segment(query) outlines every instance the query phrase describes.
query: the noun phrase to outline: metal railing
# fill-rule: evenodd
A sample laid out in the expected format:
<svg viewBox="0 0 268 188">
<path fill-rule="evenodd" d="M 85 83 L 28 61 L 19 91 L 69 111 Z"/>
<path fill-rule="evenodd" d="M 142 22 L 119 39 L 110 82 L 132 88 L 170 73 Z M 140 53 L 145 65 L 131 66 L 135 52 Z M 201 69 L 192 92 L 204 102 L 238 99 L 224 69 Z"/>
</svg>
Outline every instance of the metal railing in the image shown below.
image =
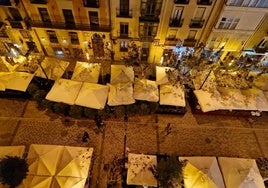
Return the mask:
<svg viewBox="0 0 268 188">
<path fill-rule="evenodd" d="M 202 28 L 204 24 L 205 20 L 203 19 L 191 19 L 191 21 L 189 27 L 192 28 Z"/>
<path fill-rule="evenodd" d="M 184 19 L 170 19 L 170 21 L 169 26 L 172 27 L 181 27 L 183 23 Z"/>
<path fill-rule="evenodd" d="M 121 9 L 117 8 L 116 11 L 116 16 L 119 17 L 132 18 L 132 9 Z"/>
</svg>

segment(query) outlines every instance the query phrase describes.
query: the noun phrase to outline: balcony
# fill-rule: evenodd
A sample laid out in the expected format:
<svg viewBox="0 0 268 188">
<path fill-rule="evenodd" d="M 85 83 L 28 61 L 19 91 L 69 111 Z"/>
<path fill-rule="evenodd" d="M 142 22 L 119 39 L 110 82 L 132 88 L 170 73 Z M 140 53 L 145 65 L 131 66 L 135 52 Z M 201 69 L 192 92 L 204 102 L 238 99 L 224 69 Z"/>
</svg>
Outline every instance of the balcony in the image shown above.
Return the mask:
<svg viewBox="0 0 268 188">
<path fill-rule="evenodd" d="M 189 26 L 191 28 L 202 28 L 204 24 L 205 20 L 201 19 L 191 19 L 191 22 Z"/>
<path fill-rule="evenodd" d="M 153 42 L 154 40 L 154 36 L 140 36 L 140 41 L 143 42 Z"/>
<path fill-rule="evenodd" d="M 167 46 L 175 46 L 179 44 L 181 44 L 182 41 L 180 39 L 172 38 L 166 38 L 164 45 Z"/>
<path fill-rule="evenodd" d="M 128 18 L 132 18 L 132 10 L 126 9 L 116 9 L 116 16 L 119 17 Z"/>
<path fill-rule="evenodd" d="M 184 20 L 182 19 L 170 19 L 170 21 L 169 26 L 172 27 L 181 27 L 183 23 Z"/>
<path fill-rule="evenodd" d="M 177 4 L 189 4 L 189 0 L 174 0 L 174 3 Z"/>
<path fill-rule="evenodd" d="M 197 5 L 211 5 L 212 4 L 212 0 L 197 0 Z"/>
<path fill-rule="evenodd" d="M 194 39 L 185 39 L 183 43 L 183 46 L 190 47 L 194 47 L 196 43 L 196 40 Z"/>
<path fill-rule="evenodd" d="M 47 0 L 31 0 L 29 1 L 33 4 L 47 4 Z"/>
<path fill-rule="evenodd" d="M 99 2 L 99 0 L 83 0 L 84 4 L 84 7 L 97 8 L 99 8 L 100 7 Z"/>
<path fill-rule="evenodd" d="M 0 6 L 10 6 L 17 5 L 19 2 L 19 0 L 0 0 Z"/>
<path fill-rule="evenodd" d="M 59 29 L 76 30 L 94 31 L 107 32 L 109 32 L 111 29 L 110 25 L 99 25 L 81 24 L 75 24 L 73 25 L 67 24 L 64 22 L 50 22 L 34 21 L 30 21 L 30 26 L 33 27 L 48 28 Z"/>
<path fill-rule="evenodd" d="M 152 16 L 141 16 L 140 18 L 139 16 L 139 21 L 142 22 L 150 22 L 159 23 L 159 17 L 157 16 L 158 17 Z"/>
<path fill-rule="evenodd" d="M 12 28 L 19 29 L 24 29 L 22 22 L 23 21 L 9 20 L 9 23 Z"/>
</svg>

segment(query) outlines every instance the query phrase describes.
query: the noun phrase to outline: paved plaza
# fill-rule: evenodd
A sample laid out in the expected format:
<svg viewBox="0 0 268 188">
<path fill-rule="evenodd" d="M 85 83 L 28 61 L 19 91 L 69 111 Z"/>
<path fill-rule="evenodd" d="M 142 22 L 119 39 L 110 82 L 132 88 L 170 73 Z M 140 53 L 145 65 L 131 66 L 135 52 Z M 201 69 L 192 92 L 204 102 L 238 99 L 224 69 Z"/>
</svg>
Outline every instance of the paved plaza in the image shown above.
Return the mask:
<svg viewBox="0 0 268 188">
<path fill-rule="evenodd" d="M 0 145 L 4 146 L 9 145 L 26 145 L 28 148 L 30 144 L 50 144 L 76 146 L 86 146 L 94 148 L 92 169 L 91 171 L 89 187 L 96 188 L 105 188 L 111 177 L 109 171 L 115 157 L 122 158 L 126 150 L 134 153 L 155 154 L 175 154 L 179 156 L 219 156 L 249 158 L 253 158 L 268 157 L 268 113 L 263 113 L 261 117 L 249 117 L 205 115 L 192 114 L 189 106 L 185 115 L 161 115 L 135 116 L 130 116 L 128 122 L 124 122 L 123 118 L 116 119 L 112 118 L 104 121 L 106 127 L 99 129 L 95 124 L 94 119 L 74 119 L 70 118 L 66 122 L 66 118 L 44 110 L 38 110 L 36 102 L 31 100 L 0 98 Z M 82 142 L 82 135 L 86 130 L 89 134 L 89 142 Z M 166 128 L 168 123 L 170 123 L 170 128 L 168 132 Z"/>
</svg>

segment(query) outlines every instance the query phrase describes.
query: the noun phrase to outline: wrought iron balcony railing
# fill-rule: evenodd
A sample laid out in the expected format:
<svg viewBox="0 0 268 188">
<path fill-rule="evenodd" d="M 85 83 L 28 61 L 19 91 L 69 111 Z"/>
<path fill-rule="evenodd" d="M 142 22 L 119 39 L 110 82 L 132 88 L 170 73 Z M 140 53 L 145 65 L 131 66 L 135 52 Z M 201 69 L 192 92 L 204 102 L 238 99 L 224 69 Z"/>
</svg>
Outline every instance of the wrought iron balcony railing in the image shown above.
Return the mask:
<svg viewBox="0 0 268 188">
<path fill-rule="evenodd" d="M 68 24 L 64 22 L 49 22 L 35 21 L 31 21 L 29 22 L 31 27 L 49 28 L 61 29 L 76 30 L 96 31 L 109 32 L 111 29 L 110 25 L 99 25 L 81 24 Z"/>
<path fill-rule="evenodd" d="M 205 20 L 203 19 L 191 19 L 191 21 L 189 27 L 192 28 L 202 28 L 204 24 Z"/>
<path fill-rule="evenodd" d="M 172 27 L 181 27 L 183 23 L 184 20 L 182 19 L 170 19 L 170 21 L 169 26 Z"/>
<path fill-rule="evenodd" d="M 197 4 L 200 5 L 211 5 L 212 4 L 212 0 L 197 0 Z"/>
<path fill-rule="evenodd" d="M 164 45 L 169 46 L 175 46 L 179 43 L 180 45 L 181 41 L 181 40 L 174 38 L 166 38 Z"/>
<path fill-rule="evenodd" d="M 189 4 L 189 0 L 174 0 L 174 3 L 177 4 Z"/>
<path fill-rule="evenodd" d="M 132 18 L 132 9 L 116 9 L 116 13 L 117 17 Z"/>
<path fill-rule="evenodd" d="M 194 47 L 196 43 L 196 40 L 194 39 L 188 38 L 190 39 L 185 39 L 183 43 L 183 46 L 192 47 Z"/>
</svg>

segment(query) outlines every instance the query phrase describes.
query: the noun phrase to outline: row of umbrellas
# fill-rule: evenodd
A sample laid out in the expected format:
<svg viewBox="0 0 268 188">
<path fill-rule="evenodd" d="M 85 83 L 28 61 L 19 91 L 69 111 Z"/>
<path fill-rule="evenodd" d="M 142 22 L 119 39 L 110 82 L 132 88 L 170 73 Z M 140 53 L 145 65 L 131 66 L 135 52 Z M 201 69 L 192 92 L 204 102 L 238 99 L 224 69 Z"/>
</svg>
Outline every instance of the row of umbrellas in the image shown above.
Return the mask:
<svg viewBox="0 0 268 188">
<path fill-rule="evenodd" d="M 29 166 L 29 171 L 27 176 L 19 187 L 21 188 L 32 187 L 57 187 L 80 188 L 84 188 L 85 183 L 88 176 L 89 170 L 91 165 L 91 161 L 93 152 L 93 148 L 81 147 L 64 146 L 56 145 L 44 145 L 32 144 L 29 149 L 27 158 L 27 162 Z M 15 156 L 22 157 L 25 150 L 25 146 L 0 146 L 0 159 L 7 155 L 10 156 Z"/>
<path fill-rule="evenodd" d="M 255 160 L 253 159 L 236 158 L 220 157 L 219 158 L 213 157 L 179 157 L 179 160 L 185 160 L 187 161 L 186 165 L 183 170 L 184 182 L 184 187 L 187 188 L 254 188 L 265 188 L 264 183 L 259 171 Z M 128 156 L 127 185 L 141 185 L 146 186 L 157 187 L 157 181 L 151 169 L 153 168 L 157 168 L 157 155 L 147 155 L 141 154 L 129 153 Z"/>
</svg>

